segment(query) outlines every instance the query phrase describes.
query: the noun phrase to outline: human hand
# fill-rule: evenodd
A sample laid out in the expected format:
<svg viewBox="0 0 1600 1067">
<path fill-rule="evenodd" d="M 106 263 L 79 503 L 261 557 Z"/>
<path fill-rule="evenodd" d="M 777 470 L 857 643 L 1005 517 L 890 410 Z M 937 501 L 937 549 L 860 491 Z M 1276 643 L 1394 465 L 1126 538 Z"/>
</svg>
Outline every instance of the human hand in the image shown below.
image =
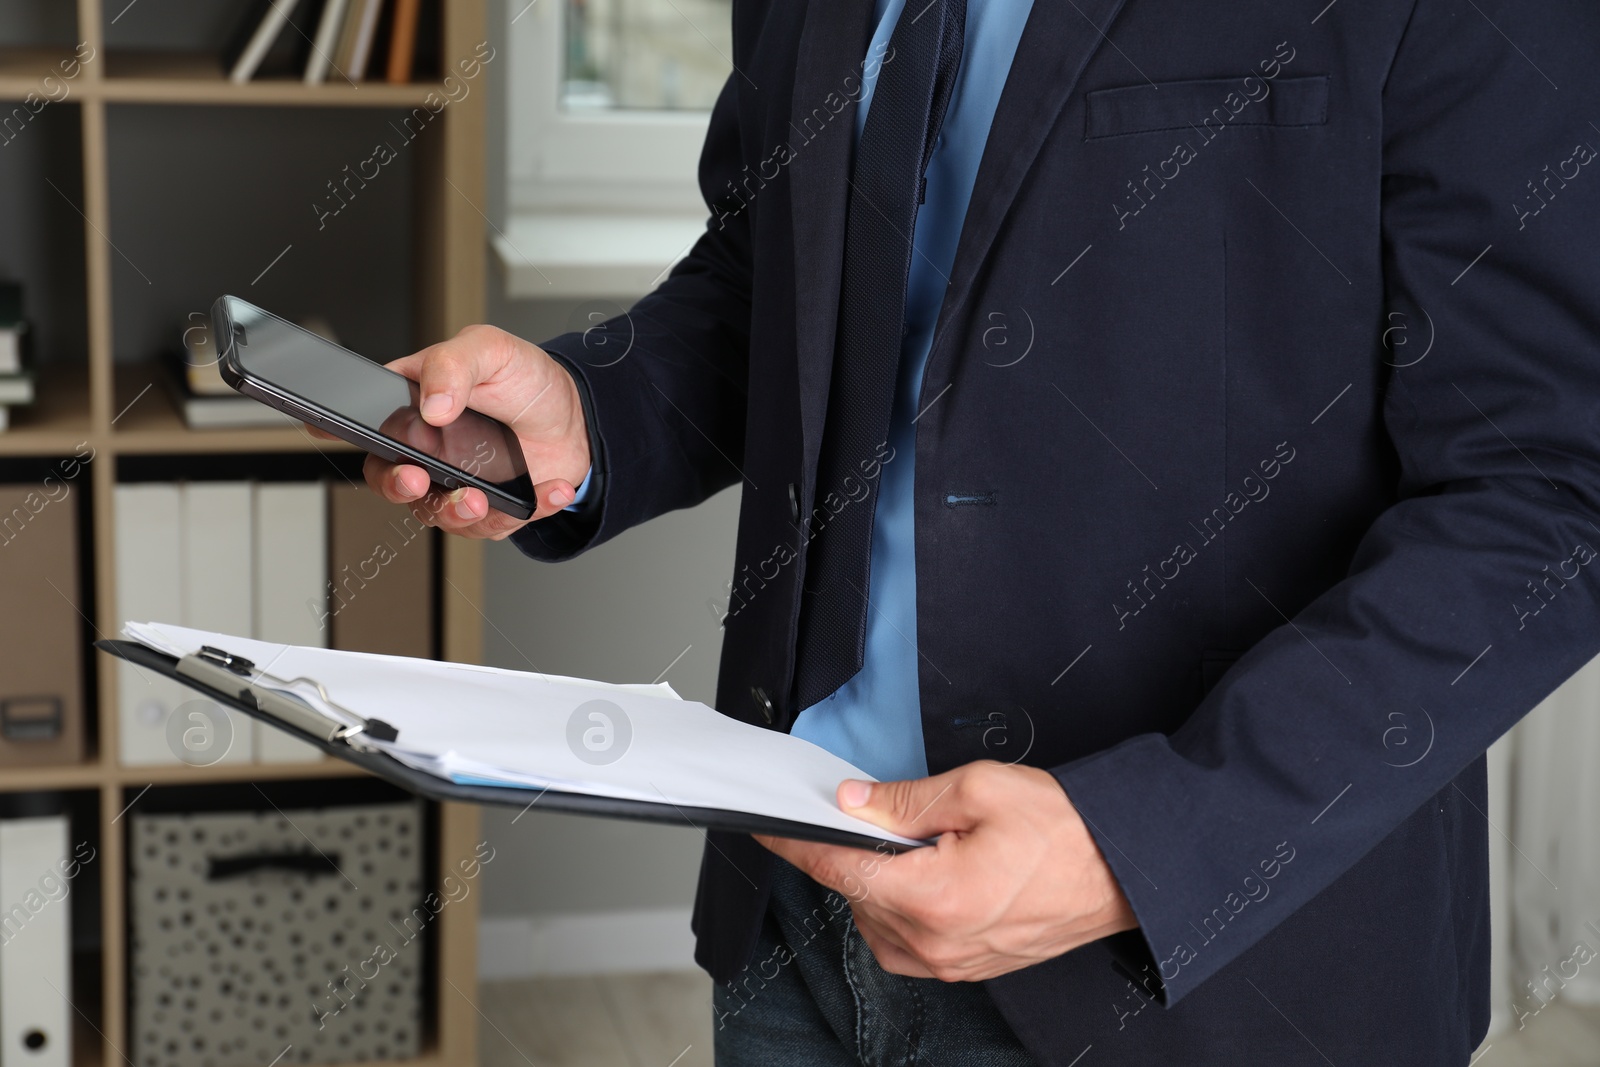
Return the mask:
<svg viewBox="0 0 1600 1067">
<path fill-rule="evenodd" d="M 853 848 L 757 835 L 757 841 L 850 900 L 856 924 L 882 968 L 893 973 L 951 981 L 977 981 L 1012 972 L 1139 924 L 1083 820 L 1056 779 L 1041 769 L 982 760 L 930 778 L 882 783 L 842 782 L 837 791 L 841 809 L 905 837 L 939 839 L 935 845 L 888 856 Z"/>
<path fill-rule="evenodd" d="M 371 489 L 391 502 L 409 505 L 417 520 L 469 538 L 503 539 L 529 522 L 551 515 L 570 504 L 591 463 L 588 431 L 577 386 L 568 372 L 537 346 L 489 325 L 467 326 L 453 338 L 387 364 L 388 368 L 419 383 L 422 426 L 409 427 L 405 438 L 452 424 L 468 406 L 509 426 L 520 444 L 538 505 L 534 515 L 525 521 L 490 508 L 484 492 L 470 486 L 447 493 L 432 486 L 427 470 L 411 464 L 394 464 L 369 454 L 364 465 L 364 477 Z M 313 435 L 333 439 L 327 433 L 311 427 Z"/>
</svg>

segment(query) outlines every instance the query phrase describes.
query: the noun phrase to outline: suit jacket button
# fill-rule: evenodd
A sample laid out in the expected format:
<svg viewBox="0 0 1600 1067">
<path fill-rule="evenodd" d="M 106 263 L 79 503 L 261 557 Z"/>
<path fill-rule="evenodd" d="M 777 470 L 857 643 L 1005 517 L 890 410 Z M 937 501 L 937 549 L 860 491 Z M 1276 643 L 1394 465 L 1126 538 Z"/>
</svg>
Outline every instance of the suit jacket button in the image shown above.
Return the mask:
<svg viewBox="0 0 1600 1067">
<path fill-rule="evenodd" d="M 787 485 L 791 521 L 798 524 L 800 517 L 800 510 L 796 483 L 791 482 Z"/>
<path fill-rule="evenodd" d="M 770 725 L 774 720 L 774 709 L 770 699 L 763 688 L 759 686 L 753 686 L 750 691 L 752 698 L 757 705 L 765 722 Z"/>
</svg>

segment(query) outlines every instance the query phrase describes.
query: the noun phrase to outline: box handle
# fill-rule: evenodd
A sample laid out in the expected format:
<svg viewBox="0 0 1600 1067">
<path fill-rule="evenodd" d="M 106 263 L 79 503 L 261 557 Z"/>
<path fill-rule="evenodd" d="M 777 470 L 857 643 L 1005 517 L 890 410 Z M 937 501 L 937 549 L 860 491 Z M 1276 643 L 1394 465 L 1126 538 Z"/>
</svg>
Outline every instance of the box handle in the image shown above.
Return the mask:
<svg viewBox="0 0 1600 1067">
<path fill-rule="evenodd" d="M 61 737 L 63 728 L 63 701 L 57 696 L 31 696 L 0 699 L 0 736 L 9 741 L 30 742 L 55 740 Z"/>
<path fill-rule="evenodd" d="M 339 873 L 338 854 L 329 855 L 319 851 L 302 850 L 290 852 L 257 852 L 228 857 L 209 857 L 206 878 L 213 882 L 242 876 L 265 870 L 273 870 L 305 874 L 312 877 Z"/>
</svg>

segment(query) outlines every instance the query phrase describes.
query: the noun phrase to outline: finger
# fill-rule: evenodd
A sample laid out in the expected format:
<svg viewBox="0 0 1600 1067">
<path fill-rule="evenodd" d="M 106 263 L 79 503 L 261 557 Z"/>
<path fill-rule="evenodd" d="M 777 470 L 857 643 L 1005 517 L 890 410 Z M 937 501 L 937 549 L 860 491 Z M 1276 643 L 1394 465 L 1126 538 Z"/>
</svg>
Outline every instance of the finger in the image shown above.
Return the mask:
<svg viewBox="0 0 1600 1067">
<path fill-rule="evenodd" d="M 330 441 L 337 441 L 342 440 L 335 435 L 318 427 L 307 424 L 303 427 L 308 436 L 321 440 Z"/>
<path fill-rule="evenodd" d="M 940 775 L 919 779 L 883 782 L 847 780 L 838 786 L 837 799 L 841 810 L 902 836 L 923 839 L 935 837 L 944 832 L 970 830 L 976 825 L 977 817 L 966 802 L 966 794 L 960 788 L 972 774 L 968 765 Z"/>
<path fill-rule="evenodd" d="M 884 907 L 894 907 L 907 893 L 904 877 L 882 877 L 892 856 L 887 857 L 874 850 L 753 834 L 758 842 L 805 873 L 819 884 L 839 893 L 854 904 L 859 904 L 871 896 Z"/>
<path fill-rule="evenodd" d="M 420 394 L 419 409 L 423 419 L 431 425 L 444 426 L 455 420 L 466 405 L 466 400 L 478 380 L 474 355 L 444 342 L 389 364 L 390 368 L 418 381 Z"/>
<path fill-rule="evenodd" d="M 822 884 L 829 884 L 819 877 L 828 850 L 839 847 L 795 839 L 762 835 L 752 835 L 756 841 Z"/>
<path fill-rule="evenodd" d="M 429 491 L 430 480 L 426 471 L 413 465 L 396 465 L 369 454 L 363 463 L 363 476 L 369 487 L 381 497 L 393 503 L 404 504 L 419 500 Z"/>
<path fill-rule="evenodd" d="M 451 533 L 462 533 L 484 521 L 492 521 L 492 516 L 503 514 L 488 507 L 486 498 L 482 492 L 473 488 L 464 488 L 451 491 L 432 489 L 424 498 L 413 505 L 413 513 L 429 524 Z"/>
<path fill-rule="evenodd" d="M 567 479 L 553 479 L 537 484 L 534 488 L 536 501 L 538 505 L 534 518 L 542 518 L 555 513 L 571 505 L 576 497 L 576 487 Z"/>
<path fill-rule="evenodd" d="M 528 520 L 523 520 L 489 507 L 486 496 L 480 491 L 469 487 L 446 493 L 436 490 L 412 506 L 413 515 L 421 521 L 452 534 L 475 539 L 502 539 L 524 526 Z"/>
<path fill-rule="evenodd" d="M 908 977 L 923 978 L 935 978 L 932 972 L 904 943 L 891 929 L 867 915 L 863 914 L 862 909 L 855 909 L 853 913 L 857 928 L 880 967 L 887 972 Z"/>
<path fill-rule="evenodd" d="M 445 512 L 441 517 L 441 528 L 452 529 L 454 524 L 471 525 L 499 513 L 490 508 L 485 493 L 475 488 L 467 487 L 454 490 L 446 495 L 442 506 Z"/>
<path fill-rule="evenodd" d="M 488 342 L 501 334 L 484 329 L 468 331 L 390 364 L 392 369 L 417 379 L 420 391 L 419 408 L 424 419 L 434 426 L 444 426 L 455 420 L 466 407 L 474 387 L 489 380 L 504 367 L 508 352 L 503 345 Z"/>
<path fill-rule="evenodd" d="M 443 506 L 448 522 L 441 522 L 441 527 L 455 531 L 454 521 L 467 523 L 484 520 L 493 522 L 494 533 L 499 533 L 504 524 L 502 520 L 512 523 L 509 529 L 514 530 L 527 522 L 543 518 L 556 513 L 570 505 L 575 497 L 575 488 L 566 479 L 554 479 L 538 484 L 534 490 L 534 514 L 527 520 L 519 519 L 492 507 L 486 494 L 474 487 L 466 487 L 448 495 Z"/>
<path fill-rule="evenodd" d="M 428 350 L 424 350 L 393 360 L 385 364 L 386 368 L 413 380 L 418 380 L 420 376 L 420 369 L 424 356 Z"/>
</svg>

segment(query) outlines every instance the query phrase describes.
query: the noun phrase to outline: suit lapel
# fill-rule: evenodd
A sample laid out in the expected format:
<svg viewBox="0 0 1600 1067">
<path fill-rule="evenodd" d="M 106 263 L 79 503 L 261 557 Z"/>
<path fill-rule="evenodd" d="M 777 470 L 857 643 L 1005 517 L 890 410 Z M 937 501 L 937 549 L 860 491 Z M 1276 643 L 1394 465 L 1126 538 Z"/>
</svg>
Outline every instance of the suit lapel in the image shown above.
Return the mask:
<svg viewBox="0 0 1600 1067">
<path fill-rule="evenodd" d="M 1125 0 L 1034 0 L 993 120 L 958 243 L 950 283 L 943 302 L 935 337 L 942 338 L 954 310 L 967 299 L 974 279 L 1010 209 L 1020 187 L 1093 53 L 1101 46 Z"/>
<path fill-rule="evenodd" d="M 808 7 L 800 41 L 789 131 L 794 154 L 790 165 L 791 199 L 796 287 L 796 338 L 805 481 L 814 479 L 834 352 L 853 134 L 862 63 L 870 37 L 871 0 L 812 0 Z M 835 115 L 827 106 L 830 94 L 851 102 Z M 822 125 L 817 116 L 830 116 Z"/>
</svg>

